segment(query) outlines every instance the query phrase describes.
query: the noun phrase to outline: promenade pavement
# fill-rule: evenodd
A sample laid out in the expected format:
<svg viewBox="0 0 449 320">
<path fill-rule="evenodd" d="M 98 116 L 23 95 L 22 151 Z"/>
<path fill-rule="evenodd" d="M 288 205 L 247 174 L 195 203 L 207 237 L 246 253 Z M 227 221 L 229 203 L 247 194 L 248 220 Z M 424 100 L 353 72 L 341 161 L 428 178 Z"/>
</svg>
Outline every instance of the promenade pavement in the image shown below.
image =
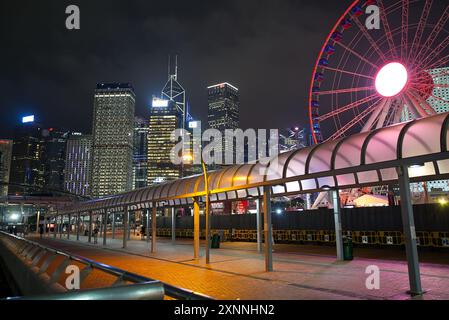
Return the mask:
<svg viewBox="0 0 449 320">
<path fill-rule="evenodd" d="M 178 239 L 174 245 L 169 238 L 157 238 L 157 250 L 154 254 L 149 251 L 149 242 L 133 236 L 126 249 L 122 249 L 122 239 L 107 239 L 107 246 L 102 246 L 102 238 L 98 238 L 98 244 L 87 243 L 87 237 L 81 236 L 78 242 L 73 234 L 68 241 L 65 236 L 56 238 L 52 236 L 42 238 L 31 236 L 32 240 L 40 242 L 45 245 L 82 256 L 174 285 L 205 294 L 217 299 L 233 300 L 238 299 L 274 300 L 279 299 L 339 299 L 393 299 L 402 300 L 411 298 L 406 292 L 409 288 L 407 265 L 403 250 L 355 248 L 355 260 L 338 262 L 335 257 L 335 248 L 323 246 L 280 244 L 274 245 L 274 272 L 265 272 L 265 265 L 263 253 L 257 253 L 256 243 L 232 242 L 223 242 L 220 249 L 211 249 L 211 262 L 208 266 L 205 262 L 203 242 L 200 252 L 202 257 L 198 260 L 193 259 L 192 239 Z M 449 252 L 423 252 L 421 266 L 422 287 L 428 292 L 423 296 L 412 299 L 449 299 Z M 366 286 L 367 275 L 366 267 L 375 265 L 380 269 L 380 289 L 370 290 Z M 91 287 L 109 286 L 113 280 L 92 274 L 84 286 Z"/>
</svg>

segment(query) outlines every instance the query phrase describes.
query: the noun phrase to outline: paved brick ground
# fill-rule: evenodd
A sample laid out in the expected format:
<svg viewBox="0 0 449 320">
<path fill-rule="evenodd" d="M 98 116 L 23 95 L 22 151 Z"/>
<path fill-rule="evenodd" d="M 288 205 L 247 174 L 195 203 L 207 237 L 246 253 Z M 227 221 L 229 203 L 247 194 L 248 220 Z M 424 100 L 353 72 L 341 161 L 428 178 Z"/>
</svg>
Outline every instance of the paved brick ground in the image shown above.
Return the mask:
<svg viewBox="0 0 449 320">
<path fill-rule="evenodd" d="M 408 274 L 403 252 L 398 250 L 378 249 L 355 249 L 355 257 L 354 261 L 336 262 L 333 248 L 328 247 L 289 245 L 275 245 L 274 260 L 274 272 L 268 273 L 264 271 L 264 256 L 256 251 L 255 243 L 223 243 L 221 249 L 211 249 L 211 265 L 205 265 L 203 247 L 201 251 L 202 258 L 198 261 L 193 260 L 192 240 L 178 240 L 174 246 L 168 239 L 158 239 L 157 252 L 152 255 L 149 251 L 149 244 L 136 238 L 128 242 L 128 248 L 124 251 L 121 239 L 108 239 L 108 247 L 102 247 L 102 239 L 98 239 L 99 245 L 87 244 L 87 238 L 82 237 L 78 243 L 73 236 L 69 240 L 50 237 L 41 239 L 33 238 L 43 244 L 90 258 L 111 265 L 175 285 L 206 294 L 218 299 L 410 299 L 406 292 L 408 288 Z M 423 296 L 414 299 L 449 299 L 449 252 L 423 252 L 421 267 L 422 284 L 427 293 Z M 377 265 L 381 271 L 380 290 L 368 290 L 365 285 L 366 277 L 365 270 L 368 265 Z M 85 287 L 110 285 L 112 279 L 106 279 L 99 275 L 90 275 Z"/>
</svg>

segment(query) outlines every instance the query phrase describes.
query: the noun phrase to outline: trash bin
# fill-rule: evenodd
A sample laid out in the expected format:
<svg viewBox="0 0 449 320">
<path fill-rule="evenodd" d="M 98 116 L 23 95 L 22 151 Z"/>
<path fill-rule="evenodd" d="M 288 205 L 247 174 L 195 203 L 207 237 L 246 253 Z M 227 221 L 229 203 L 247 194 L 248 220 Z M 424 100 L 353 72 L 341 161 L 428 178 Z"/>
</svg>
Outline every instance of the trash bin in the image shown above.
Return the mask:
<svg viewBox="0 0 449 320">
<path fill-rule="evenodd" d="M 219 248 L 220 246 L 220 238 L 219 233 L 218 235 L 217 233 L 213 235 L 212 238 L 211 244 L 211 248 Z"/>
<path fill-rule="evenodd" d="M 346 260 L 353 260 L 353 247 L 352 238 L 350 237 L 344 236 L 343 239 L 343 259 Z"/>
</svg>

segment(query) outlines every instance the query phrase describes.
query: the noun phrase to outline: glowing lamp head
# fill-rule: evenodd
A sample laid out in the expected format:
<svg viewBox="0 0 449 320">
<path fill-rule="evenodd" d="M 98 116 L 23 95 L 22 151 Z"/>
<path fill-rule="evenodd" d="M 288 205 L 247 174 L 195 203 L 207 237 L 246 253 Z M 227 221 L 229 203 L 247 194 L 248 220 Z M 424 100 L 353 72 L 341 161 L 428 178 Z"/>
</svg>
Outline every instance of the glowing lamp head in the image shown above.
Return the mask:
<svg viewBox="0 0 449 320">
<path fill-rule="evenodd" d="M 397 95 L 403 91 L 407 84 L 408 80 L 408 74 L 407 70 L 403 64 L 397 62 L 393 62 L 386 65 L 382 67 L 376 76 L 375 81 L 375 87 L 377 91 L 381 96 L 386 97 L 392 97 Z"/>
</svg>

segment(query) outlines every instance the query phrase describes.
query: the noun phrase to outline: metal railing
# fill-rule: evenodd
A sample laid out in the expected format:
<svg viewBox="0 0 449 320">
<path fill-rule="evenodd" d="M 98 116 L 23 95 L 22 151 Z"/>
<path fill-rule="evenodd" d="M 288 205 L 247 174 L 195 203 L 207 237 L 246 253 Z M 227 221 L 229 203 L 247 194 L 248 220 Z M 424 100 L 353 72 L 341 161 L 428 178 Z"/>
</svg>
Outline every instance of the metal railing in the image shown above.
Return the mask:
<svg viewBox="0 0 449 320">
<path fill-rule="evenodd" d="M 77 262 L 85 266 L 80 272 L 80 285 L 92 271 L 97 270 L 101 271 L 116 278 L 110 289 L 119 288 L 128 282 L 135 284 L 140 284 L 158 281 L 157 280 L 146 277 L 111 266 L 83 257 L 47 247 L 35 242 L 13 235 L 0 231 L 0 241 L 2 237 L 15 247 L 15 253 L 23 259 L 28 261 L 30 269 L 35 267 L 41 262 L 38 273 L 41 274 L 46 273 L 51 265 L 57 257 L 62 257 L 61 261 L 54 263 L 53 270 L 49 275 L 49 285 L 55 284 L 70 263 Z M 166 296 L 173 299 L 182 300 L 213 300 L 208 296 L 161 282 Z"/>
<path fill-rule="evenodd" d="M 85 290 L 75 290 L 60 294 L 34 296 L 30 297 L 18 297 L 8 298 L 5 300 L 162 300 L 164 296 L 163 284 L 159 281 L 151 281 L 153 282 L 140 283 L 131 285 Z"/>
</svg>

